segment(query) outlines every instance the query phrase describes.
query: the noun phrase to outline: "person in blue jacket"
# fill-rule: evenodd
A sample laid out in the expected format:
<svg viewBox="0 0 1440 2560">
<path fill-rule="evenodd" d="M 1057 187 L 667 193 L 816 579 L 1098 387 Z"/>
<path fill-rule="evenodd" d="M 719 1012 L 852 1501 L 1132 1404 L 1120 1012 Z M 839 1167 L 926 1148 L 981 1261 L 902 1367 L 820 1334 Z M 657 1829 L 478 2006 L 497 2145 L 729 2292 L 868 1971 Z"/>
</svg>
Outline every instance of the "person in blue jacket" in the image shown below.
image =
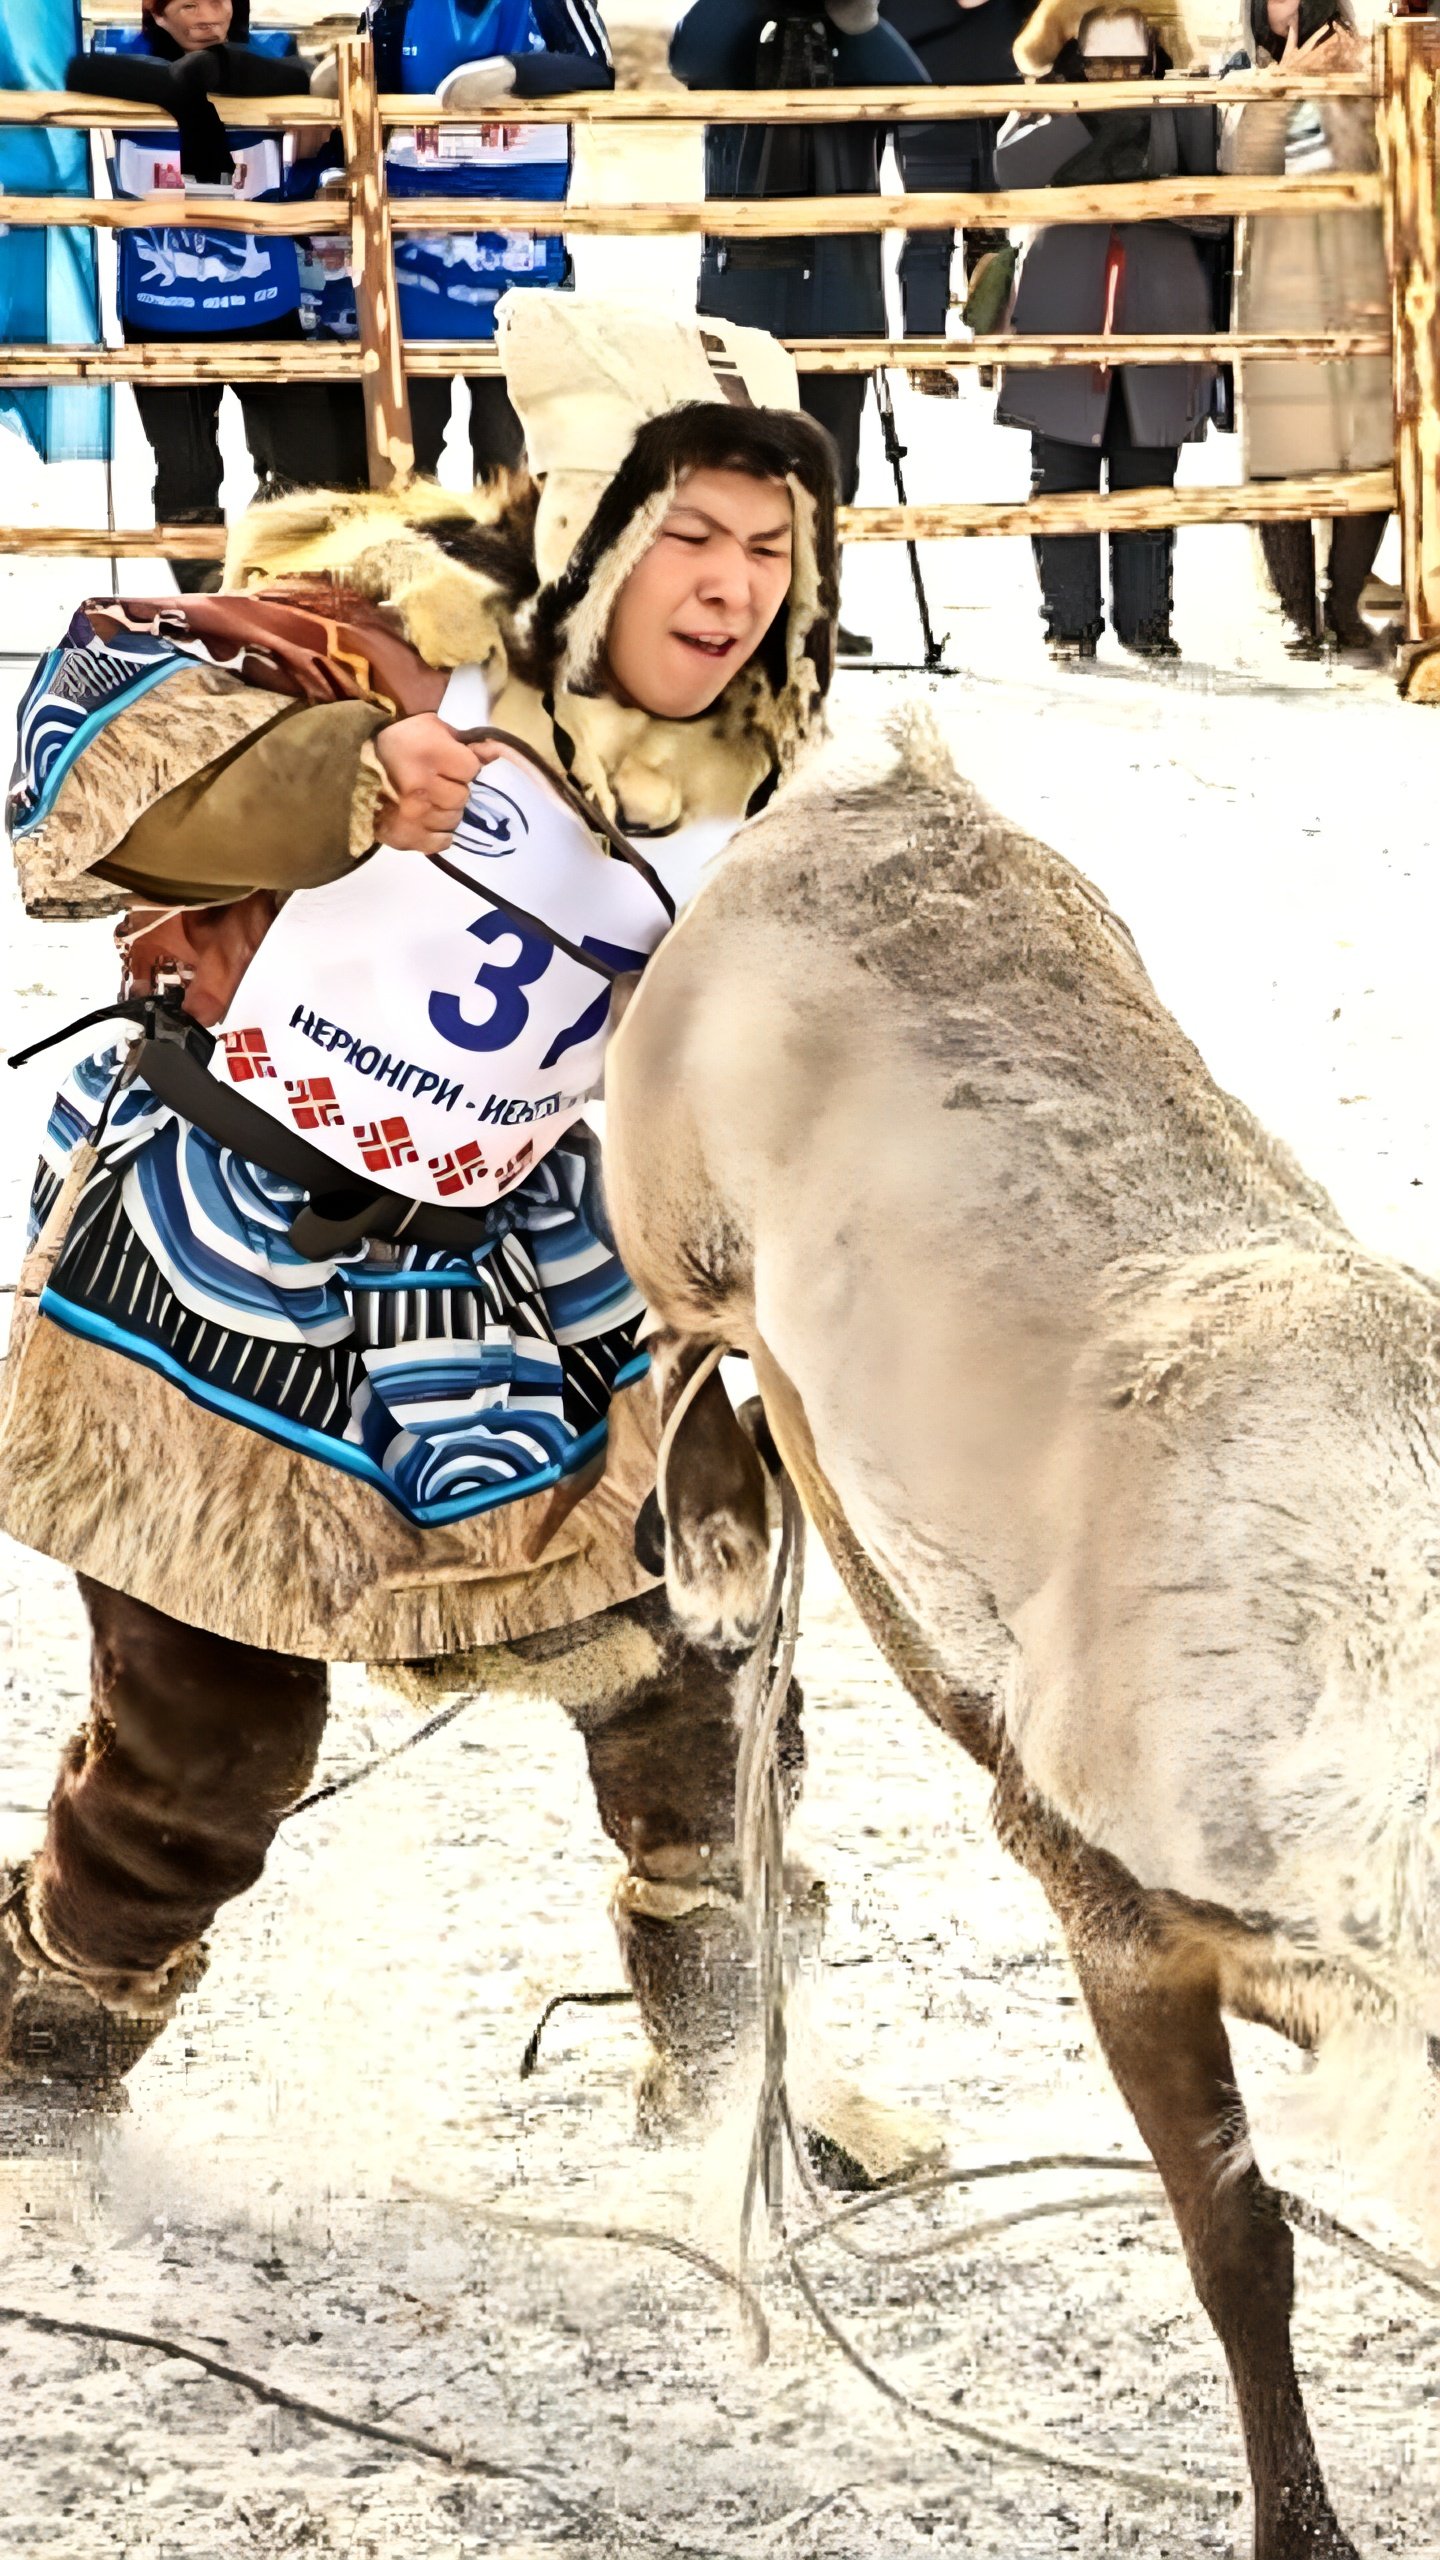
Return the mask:
<svg viewBox="0 0 1440 2560">
<path fill-rule="evenodd" d="M 283 133 L 225 131 L 210 96 L 305 94 L 310 83 L 291 36 L 250 31 L 249 0 L 142 0 L 142 24 L 137 31 L 107 30 L 68 66 L 69 88 L 166 108 L 176 126 L 115 133 L 110 152 L 111 179 L 118 196 L 142 196 L 174 190 L 196 195 L 197 226 L 120 232 L 118 266 L 119 314 L 127 342 L 301 338 L 299 259 L 291 239 L 201 228 L 205 196 L 273 202 L 284 196 L 290 148 Z M 323 385 L 250 381 L 236 386 L 261 496 L 314 480 L 355 483 L 366 479 L 363 417 L 357 443 L 343 407 Z M 155 458 L 154 505 L 158 523 L 222 525 L 223 462 L 217 432 L 223 385 L 158 386 L 141 382 L 134 387 L 141 422 Z M 172 560 L 172 571 L 183 592 L 219 582 L 219 545 L 215 561 Z"/>
<path fill-rule="evenodd" d="M 396 132 L 387 153 L 387 184 L 396 209 L 396 269 L 401 325 L 406 340 L 493 340 L 495 301 L 510 286 L 566 286 L 573 276 L 567 245 L 557 236 L 489 233 L 404 236 L 403 198 L 433 196 L 565 201 L 570 183 L 574 149 L 569 126 L 487 124 Z M 614 73 L 606 30 L 594 0 L 370 0 L 367 15 L 381 94 L 437 95 L 447 107 L 492 107 L 507 97 L 540 98 L 614 87 Z M 523 435 L 500 374 L 467 376 L 470 439 L 476 477 L 522 460 Z M 437 471 L 452 406 L 451 378 L 410 375 L 409 392 L 417 471 Z M 350 336 L 355 329 L 353 291 L 336 258 L 320 252 L 331 272 L 321 279 L 311 315 L 316 330 Z M 332 64 L 315 75 L 317 93 L 333 86 Z"/>
<path fill-rule="evenodd" d="M 927 86 L 930 75 L 900 34 L 880 18 L 877 0 L 693 0 L 676 27 L 670 46 L 670 71 L 688 88 L 701 89 Z M 705 239 L 701 262 L 699 310 L 787 338 L 884 336 L 887 326 L 881 235 L 867 234 L 759 240 Z M 708 127 L 705 186 L 709 199 L 878 194 L 888 126 L 838 122 L 832 125 Z M 831 434 L 838 455 L 841 502 L 853 502 L 858 484 L 861 422 L 869 375 L 807 373 L 801 371 L 802 406 Z M 842 629 L 841 654 L 868 655 L 870 642 Z"/>
</svg>

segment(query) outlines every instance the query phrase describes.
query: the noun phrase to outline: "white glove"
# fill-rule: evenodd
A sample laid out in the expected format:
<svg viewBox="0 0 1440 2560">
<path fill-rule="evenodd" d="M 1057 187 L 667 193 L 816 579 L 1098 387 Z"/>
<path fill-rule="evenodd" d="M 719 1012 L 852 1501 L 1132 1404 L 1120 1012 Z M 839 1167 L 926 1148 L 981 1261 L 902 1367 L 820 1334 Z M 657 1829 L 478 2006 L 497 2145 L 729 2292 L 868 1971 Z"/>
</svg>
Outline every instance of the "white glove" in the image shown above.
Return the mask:
<svg viewBox="0 0 1440 2560">
<path fill-rule="evenodd" d="M 310 92 L 314 96 L 338 100 L 339 91 L 338 55 L 333 53 L 318 61 L 313 67 L 310 77 Z"/>
<path fill-rule="evenodd" d="M 512 93 L 515 87 L 516 71 L 514 63 L 506 56 L 492 56 L 459 66 L 440 84 L 437 94 L 440 103 L 447 108 L 471 109 L 489 106 Z"/>
</svg>

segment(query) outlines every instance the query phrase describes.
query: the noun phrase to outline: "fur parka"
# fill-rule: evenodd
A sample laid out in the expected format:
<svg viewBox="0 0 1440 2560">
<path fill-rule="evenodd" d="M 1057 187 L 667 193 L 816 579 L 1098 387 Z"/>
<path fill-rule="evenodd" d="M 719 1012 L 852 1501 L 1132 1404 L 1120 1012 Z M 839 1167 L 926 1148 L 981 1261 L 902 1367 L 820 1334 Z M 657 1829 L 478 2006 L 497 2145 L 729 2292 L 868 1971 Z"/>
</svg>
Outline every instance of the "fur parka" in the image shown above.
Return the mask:
<svg viewBox="0 0 1440 2560">
<path fill-rule="evenodd" d="M 438 708 L 454 670 L 483 671 L 492 721 L 522 738 L 635 834 L 758 809 L 822 722 L 837 598 L 832 461 L 820 431 L 786 406 L 755 405 L 763 355 L 687 330 L 708 398 L 674 401 L 687 324 L 657 324 L 632 373 L 569 446 L 563 421 L 533 441 L 544 484 L 510 477 L 460 497 L 419 481 L 382 494 L 299 493 L 253 511 L 236 527 L 221 597 L 95 601 L 38 669 L 24 708 L 12 827 L 32 903 L 70 914 L 139 896 L 163 902 L 148 937 L 181 933 L 224 973 L 214 938 L 233 930 L 241 972 L 280 895 L 341 881 L 377 834 L 373 736 L 393 718 Z M 315 1266 L 352 1330 L 312 1336 L 269 1275 L 297 1251 L 217 1179 L 197 1246 L 184 1186 L 166 1212 L 167 1243 L 126 1208 L 130 1168 L 83 1139 L 36 1193 L 40 1229 L 21 1277 L 0 1405 L 0 1525 L 26 1543 L 190 1625 L 304 1659 L 417 1662 L 569 1626 L 650 1586 L 633 1527 L 654 1478 L 654 1398 L 632 1356 L 639 1306 L 606 1241 L 592 1146 L 573 1148 L 566 1173 L 506 1195 L 503 1256 L 484 1245 L 433 1298 L 467 1357 L 483 1329 L 487 1358 L 523 1338 L 513 1386 L 522 1420 L 533 1360 L 550 1340 L 562 1385 L 541 1419 L 565 1444 L 521 1436 L 505 1499 L 435 1504 L 398 1482 L 411 1419 L 377 1420 L 386 1389 L 365 1371 L 372 1303 L 340 1262 Z M 727 464 L 789 484 L 795 529 L 790 597 L 760 650 L 698 719 L 661 721 L 602 693 L 604 639 L 621 586 L 654 537 L 684 471 Z M 184 1321 L 176 1343 L 93 1328 L 79 1262 L 103 1191 L 102 1232 L 153 1267 L 137 1326 Z M 420 1285 L 385 1298 L 385 1329 L 404 1321 L 444 1405 L 452 1364 L 435 1356 L 430 1297 Z M 590 1299 L 554 1315 L 542 1279 L 570 1231 Z M 184 1293 L 195 1253 L 242 1279 L 221 1298 L 206 1277 L 203 1320 Z M 304 1359 L 318 1363 L 303 1412 L 280 1411 Z M 577 1396 L 594 1424 L 572 1423 L 565 1360 L 574 1351 Z M 190 1316 L 216 1334 L 203 1378 Z M 216 1360 L 233 1361 L 237 1390 L 212 1388 Z"/>
<path fill-rule="evenodd" d="M 31 913 L 74 916 L 117 911 L 145 881 L 156 837 L 153 812 L 185 803 L 193 861 L 239 835 L 234 861 L 253 870 L 149 879 L 141 894 L 193 903 L 323 883 L 374 842 L 381 778 L 366 743 L 390 717 L 435 705 L 449 673 L 472 663 L 484 670 L 494 719 L 570 774 L 603 810 L 634 834 L 665 834 L 695 818 L 744 816 L 761 807 L 822 726 L 838 604 L 833 469 L 824 436 L 801 414 L 696 402 L 643 425 L 557 577 L 542 585 L 535 549 L 542 493 L 527 475 L 503 475 L 461 495 L 419 479 L 384 493 L 299 492 L 250 510 L 233 532 L 225 573 L 226 591 L 327 606 L 338 622 L 358 602 L 414 657 L 411 685 L 358 674 L 353 698 L 297 715 L 293 696 L 214 657 L 181 658 L 167 679 L 120 710 L 73 761 L 34 819 L 12 798 L 12 834 L 23 894 Z M 719 461 L 786 479 L 794 513 L 794 565 L 788 605 L 755 658 L 735 674 L 712 710 L 691 721 L 663 721 L 600 690 L 604 637 L 620 587 L 654 538 L 683 471 Z M 296 871 L 296 799 L 305 804 L 320 866 Z M 135 608 L 160 640 L 183 625 L 182 603 Z M 313 753 L 296 766 L 302 735 Z"/>
</svg>

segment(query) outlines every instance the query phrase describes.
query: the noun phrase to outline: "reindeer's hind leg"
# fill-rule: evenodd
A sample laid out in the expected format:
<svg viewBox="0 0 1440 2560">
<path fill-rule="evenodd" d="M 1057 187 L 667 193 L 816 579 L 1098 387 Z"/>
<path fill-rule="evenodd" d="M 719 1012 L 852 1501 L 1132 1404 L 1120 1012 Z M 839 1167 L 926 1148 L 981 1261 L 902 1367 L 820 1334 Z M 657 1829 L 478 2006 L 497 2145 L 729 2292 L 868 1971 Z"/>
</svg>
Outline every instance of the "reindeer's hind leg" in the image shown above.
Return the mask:
<svg viewBox="0 0 1440 2560">
<path fill-rule="evenodd" d="M 1294 2288 L 1292 2237 L 1254 2161 L 1220 2006 L 1216 1968 L 1203 1948 L 1153 1902 L 1117 1862 L 1092 1850 L 1030 1798 L 1011 1767 L 1002 1778 L 997 1811 L 1006 1846 L 1040 1879 L 1059 1918 L 1103 2051 L 1163 2179 L 1198 2295 L 1224 2348 L 1235 2386 L 1255 2499 L 1254 2560 L 1358 2560 L 1335 2517 L 1319 2465 L 1294 2367 L 1290 2330 Z"/>
</svg>

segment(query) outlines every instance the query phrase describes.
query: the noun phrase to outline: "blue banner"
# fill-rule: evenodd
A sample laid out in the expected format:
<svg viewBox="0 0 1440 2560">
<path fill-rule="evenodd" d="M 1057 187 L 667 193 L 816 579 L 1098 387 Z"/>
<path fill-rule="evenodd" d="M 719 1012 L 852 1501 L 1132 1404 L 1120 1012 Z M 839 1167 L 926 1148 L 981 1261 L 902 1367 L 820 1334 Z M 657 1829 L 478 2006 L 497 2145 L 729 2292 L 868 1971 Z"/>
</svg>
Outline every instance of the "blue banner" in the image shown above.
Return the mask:
<svg viewBox="0 0 1440 2560">
<path fill-rule="evenodd" d="M 3 225 L 4 194 L 92 194 L 88 134 L 33 126 L 0 128 L 0 343 L 99 345 L 101 336 L 97 251 L 93 232 L 81 229 L 23 229 Z M 113 394 L 105 388 L 58 385 L 24 390 L 0 386 L 0 422 L 16 429 L 44 461 L 110 460 Z M 83 44 L 79 0 L 0 0 L 0 88 L 63 89 L 68 60 Z"/>
</svg>

